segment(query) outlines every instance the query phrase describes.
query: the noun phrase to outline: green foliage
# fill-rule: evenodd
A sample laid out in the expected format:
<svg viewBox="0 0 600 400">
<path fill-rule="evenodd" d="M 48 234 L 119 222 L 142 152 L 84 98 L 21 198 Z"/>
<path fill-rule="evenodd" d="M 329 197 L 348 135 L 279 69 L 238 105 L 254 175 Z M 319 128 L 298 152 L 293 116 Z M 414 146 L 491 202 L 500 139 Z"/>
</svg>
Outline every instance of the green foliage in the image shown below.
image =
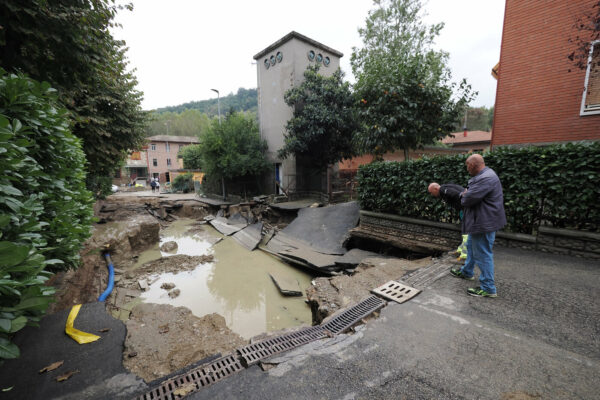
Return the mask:
<svg viewBox="0 0 600 400">
<path fill-rule="evenodd" d="M 528 147 L 519 149 L 501 148 L 484 155 L 487 166 L 495 170 L 503 185 L 504 199 L 508 225 L 505 229 L 520 233 L 531 233 L 543 222 L 558 227 L 597 231 L 600 227 L 600 207 L 597 202 L 600 197 L 600 188 L 596 183 L 600 178 L 600 141 L 590 144 L 571 144 L 542 147 Z M 444 222 L 458 222 L 458 215 L 438 199 L 433 198 L 426 190 L 430 182 L 447 183 L 456 183 L 466 187 L 469 176 L 464 165 L 467 155 L 427 158 L 400 163 L 395 162 L 387 163 L 379 162 L 361 166 L 358 173 L 360 205 L 364 209 Z"/>
<path fill-rule="evenodd" d="M 194 187 L 193 174 L 191 173 L 186 173 L 177 175 L 173 182 L 172 187 L 175 191 L 180 191 L 184 193 L 188 193 L 194 191 Z"/>
<path fill-rule="evenodd" d="M 59 98 L 72 115 L 72 132 L 81 139 L 88 163 L 89 174 L 93 176 L 110 176 L 114 171 L 115 164 L 126 157 L 126 152 L 139 146 L 143 141 L 147 115 L 140 107 L 142 94 L 135 89 L 137 82 L 132 73 L 127 71 L 124 42 L 115 40 L 110 33 L 117 10 L 124 7 L 114 5 L 113 0 L 58 0 L 49 2 L 44 0 L 5 0 L 0 3 L 0 19 L 2 26 L 0 33 L 0 54 L 1 66 L 8 71 L 23 71 L 36 80 L 50 82 L 59 92 Z M 89 182 L 101 182 L 93 179 Z"/>
<path fill-rule="evenodd" d="M 493 117 L 494 107 L 486 108 L 488 107 L 468 107 L 467 112 L 467 129 L 470 131 L 485 131 L 489 132 L 492 130 L 493 122 Z M 454 128 L 454 132 L 462 131 L 464 126 L 464 112 L 455 123 Z"/>
<path fill-rule="evenodd" d="M 330 78 L 319 75 L 319 66 L 309 66 L 304 73 L 304 81 L 298 86 L 292 88 L 286 92 L 284 97 L 286 104 L 293 108 L 293 117 L 287 122 L 284 146 L 278 152 L 279 158 L 286 158 L 291 155 L 306 157 L 317 170 L 323 170 L 328 166 L 355 155 L 352 143 L 353 134 L 360 129 L 355 109 L 353 96 L 348 83 L 343 81 L 343 73 L 338 69 Z"/>
<path fill-rule="evenodd" d="M 182 148 L 179 153 L 178 157 L 183 159 L 183 165 L 185 169 L 202 169 L 202 147 L 199 145 L 190 145 Z"/>
<path fill-rule="evenodd" d="M 249 89 L 239 88 L 236 94 L 231 93 L 220 98 L 221 112 L 225 110 L 233 110 L 237 112 L 250 112 L 256 114 L 258 107 L 258 102 L 257 89 Z M 197 110 L 208 115 L 211 119 L 218 116 L 218 98 L 186 103 L 180 105 L 158 108 L 155 112 L 160 114 L 168 112 L 175 113 L 180 113 L 189 109 Z"/>
<path fill-rule="evenodd" d="M 160 135 L 191 136 L 199 137 L 210 127 L 210 120 L 208 116 L 200 111 L 195 109 L 187 109 L 180 113 L 172 112 L 167 112 L 159 113 L 155 112 L 151 113 L 151 121 L 146 130 L 146 136 Z"/>
<path fill-rule="evenodd" d="M 52 271 L 61 270 L 77 266 L 79 261 L 79 251 L 84 240 L 89 237 L 92 214 L 92 195 L 85 188 L 85 157 L 79 140 L 70 131 L 67 110 L 57 107 L 56 91 L 47 83 L 39 83 L 21 75 L 8 75 L 0 68 L 0 352 L 0 358 L 12 358 L 18 356 L 19 350 L 9 340 L 11 335 L 27 324 L 31 325 L 38 321 L 52 299 L 53 288 L 44 285 Z"/>
<path fill-rule="evenodd" d="M 260 175 L 270 166 L 265 157 L 264 153 L 267 148 L 266 142 L 260 138 L 257 124 L 253 118 L 239 113 L 232 113 L 227 115 L 221 124 L 215 120 L 206 134 L 200 138 L 200 149 L 202 170 L 212 178 L 222 178 L 229 179 Z"/>
<path fill-rule="evenodd" d="M 463 115 L 465 107 L 472 98 L 471 88 L 464 79 L 458 86 L 451 82 L 451 75 L 447 67 L 448 53 L 432 49 L 434 40 L 444 25 L 424 26 L 421 21 L 421 0 L 374 0 L 376 8 L 369 13 L 365 28 L 358 29 L 364 43 L 361 49 L 354 48 L 351 58 L 352 69 L 357 81 L 354 87 L 359 106 L 359 114 L 365 128 L 356 137 L 360 150 L 380 156 L 384 153 L 398 149 L 413 149 L 435 142 L 453 131 L 455 122 Z"/>
</svg>

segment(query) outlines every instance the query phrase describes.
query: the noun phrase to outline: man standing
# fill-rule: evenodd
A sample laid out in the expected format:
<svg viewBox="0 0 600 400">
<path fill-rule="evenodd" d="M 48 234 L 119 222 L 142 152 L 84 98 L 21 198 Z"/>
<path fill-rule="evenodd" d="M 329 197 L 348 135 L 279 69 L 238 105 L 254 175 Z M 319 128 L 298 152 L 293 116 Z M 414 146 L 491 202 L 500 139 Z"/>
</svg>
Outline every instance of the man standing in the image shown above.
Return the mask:
<svg viewBox="0 0 600 400">
<path fill-rule="evenodd" d="M 450 272 L 453 276 L 473 281 L 475 263 L 481 271 L 480 278 L 480 287 L 467 289 L 469 295 L 481 297 L 497 297 L 494 279 L 494 267 L 492 250 L 496 232 L 507 224 L 503 203 L 503 193 L 501 183 L 495 172 L 486 166 L 483 157 L 477 153 L 468 157 L 466 161 L 466 168 L 472 177 L 468 183 L 468 187 L 461 195 L 461 203 L 464 209 L 463 232 L 469 235 L 467 246 L 468 255 L 466 264 L 460 269 L 451 268 Z"/>
<path fill-rule="evenodd" d="M 443 201 L 444 201 L 459 212 L 460 221 L 462 221 L 463 215 L 461 200 L 461 195 L 465 188 L 459 185 L 451 183 L 439 185 L 438 183 L 434 182 L 428 186 L 428 192 L 435 197 L 441 197 Z M 461 264 L 467 259 L 467 250 L 466 245 L 468 235 L 462 234 L 462 242 L 457 249 L 456 252 L 459 256 L 456 262 L 461 262 Z"/>
</svg>

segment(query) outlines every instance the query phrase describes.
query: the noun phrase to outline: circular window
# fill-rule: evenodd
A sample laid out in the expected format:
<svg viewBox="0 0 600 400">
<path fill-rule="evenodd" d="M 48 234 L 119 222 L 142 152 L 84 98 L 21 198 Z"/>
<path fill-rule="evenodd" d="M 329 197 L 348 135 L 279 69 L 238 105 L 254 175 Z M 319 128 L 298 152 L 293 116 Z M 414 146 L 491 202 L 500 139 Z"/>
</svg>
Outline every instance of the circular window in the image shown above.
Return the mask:
<svg viewBox="0 0 600 400">
<path fill-rule="evenodd" d="M 310 61 L 314 61 L 315 57 L 315 52 L 312 50 L 310 50 L 307 54 L 308 58 Z"/>
<path fill-rule="evenodd" d="M 269 69 L 270 65 L 269 61 L 270 60 L 266 59 L 264 61 L 265 68 L 268 69 Z"/>
<path fill-rule="evenodd" d="M 323 61 L 323 57 L 322 54 L 318 53 L 320 54 L 317 54 L 316 59 L 317 62 L 319 63 Z"/>
<path fill-rule="evenodd" d="M 330 58 L 329 57 L 325 57 L 323 60 L 323 64 L 326 66 L 329 66 L 330 62 Z"/>
<path fill-rule="evenodd" d="M 270 62 L 272 66 L 273 64 L 273 67 L 276 63 L 275 55 L 274 57 L 273 54 L 270 58 Z"/>
<path fill-rule="evenodd" d="M 281 63 L 281 62 L 283 58 L 283 56 L 281 52 L 277 52 L 276 57 L 277 62 Z"/>
</svg>

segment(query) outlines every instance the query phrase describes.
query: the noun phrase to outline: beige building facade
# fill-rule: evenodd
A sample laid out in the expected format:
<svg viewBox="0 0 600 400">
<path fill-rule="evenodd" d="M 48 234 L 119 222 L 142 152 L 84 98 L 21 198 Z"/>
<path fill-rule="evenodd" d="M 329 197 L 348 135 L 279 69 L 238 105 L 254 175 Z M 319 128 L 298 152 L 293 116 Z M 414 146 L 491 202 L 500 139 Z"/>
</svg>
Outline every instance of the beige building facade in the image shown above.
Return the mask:
<svg viewBox="0 0 600 400">
<path fill-rule="evenodd" d="M 267 178 L 266 187 L 268 193 L 276 193 L 282 190 L 288 191 L 305 190 L 302 186 L 301 172 L 302 168 L 293 157 L 282 160 L 277 157 L 277 151 L 283 147 L 286 122 L 292 117 L 293 110 L 284 102 L 284 95 L 287 90 L 300 84 L 304 78 L 303 74 L 308 66 L 318 64 L 322 75 L 331 76 L 339 67 L 342 53 L 296 32 L 292 31 L 254 56 L 257 64 L 258 110 L 261 137 L 266 140 L 268 147 L 267 157 L 273 165 L 272 170 Z"/>
</svg>

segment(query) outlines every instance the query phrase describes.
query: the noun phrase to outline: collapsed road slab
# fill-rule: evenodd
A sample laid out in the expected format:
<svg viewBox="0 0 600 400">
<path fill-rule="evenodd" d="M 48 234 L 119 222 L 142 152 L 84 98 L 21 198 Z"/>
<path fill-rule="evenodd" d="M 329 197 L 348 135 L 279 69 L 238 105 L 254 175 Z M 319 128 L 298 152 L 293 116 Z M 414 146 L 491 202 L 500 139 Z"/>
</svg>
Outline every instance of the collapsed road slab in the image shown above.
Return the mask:
<svg viewBox="0 0 600 400">
<path fill-rule="evenodd" d="M 257 222 L 257 223 L 250 225 L 234 234 L 233 237 L 236 241 L 249 250 L 252 251 L 257 247 L 260 242 L 262 238 L 262 232 L 263 222 Z"/>
<path fill-rule="evenodd" d="M 210 224 L 221 233 L 227 236 L 229 236 L 239 231 L 247 226 L 247 224 L 238 224 L 234 225 L 230 224 L 226 218 L 222 217 L 217 217 L 209 221 Z"/>
<path fill-rule="evenodd" d="M 269 275 L 274 283 L 282 295 L 287 296 L 302 296 L 302 291 L 298 282 L 296 279 L 290 278 L 276 272 L 270 272 Z"/>
<path fill-rule="evenodd" d="M 299 210 L 298 217 L 291 222 L 288 226 L 281 231 L 290 237 L 310 247 L 314 250 L 321 253 L 339 255 L 345 254 L 346 250 L 343 246 L 349 230 L 357 226 L 359 219 L 359 206 L 357 202 L 350 202 L 319 208 L 303 208 Z"/>
</svg>

